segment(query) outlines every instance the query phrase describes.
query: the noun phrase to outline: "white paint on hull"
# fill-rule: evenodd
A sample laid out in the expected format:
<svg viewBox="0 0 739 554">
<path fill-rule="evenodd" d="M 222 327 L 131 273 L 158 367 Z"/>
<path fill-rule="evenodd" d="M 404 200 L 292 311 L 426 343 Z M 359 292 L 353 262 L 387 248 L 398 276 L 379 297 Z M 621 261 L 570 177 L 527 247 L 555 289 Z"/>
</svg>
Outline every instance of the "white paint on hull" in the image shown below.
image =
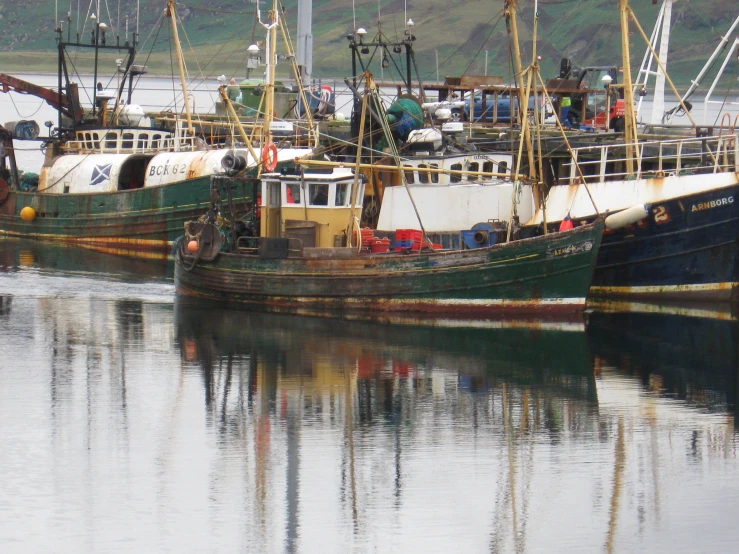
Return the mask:
<svg viewBox="0 0 739 554">
<path fill-rule="evenodd" d="M 589 183 L 588 187 L 600 212 L 624 210 L 638 204 L 652 204 L 699 193 L 728 188 L 739 184 L 739 174 L 732 172 L 684 175 L 669 175 L 661 179 L 637 179 Z M 596 213 L 584 185 L 560 185 L 551 187 L 546 204 L 547 222 L 562 221 L 568 214 L 574 219 L 594 217 Z M 525 225 L 539 225 L 543 220 L 543 212 L 539 210 Z M 691 206 L 684 206 L 688 211 Z"/>
<path fill-rule="evenodd" d="M 509 221 L 513 203 L 513 183 L 508 181 L 441 186 L 437 185 L 411 185 L 410 189 L 426 232 L 439 232 L 471 229 L 474 224 L 494 219 Z M 393 231 L 397 229 L 421 229 L 406 188 L 402 186 L 393 186 L 385 190 L 377 228 L 386 231 Z M 524 186 L 517 207 L 521 221 L 525 221 L 533 215 L 534 205 L 533 195 L 530 187 Z"/>
</svg>

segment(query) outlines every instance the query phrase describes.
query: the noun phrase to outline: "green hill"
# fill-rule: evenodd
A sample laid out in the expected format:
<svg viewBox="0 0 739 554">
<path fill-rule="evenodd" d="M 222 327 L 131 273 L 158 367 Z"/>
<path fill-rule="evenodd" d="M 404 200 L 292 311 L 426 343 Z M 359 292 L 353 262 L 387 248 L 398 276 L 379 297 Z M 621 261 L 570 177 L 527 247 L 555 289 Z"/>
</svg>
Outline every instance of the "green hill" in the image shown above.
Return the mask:
<svg viewBox="0 0 739 554">
<path fill-rule="evenodd" d="M 383 34 L 390 40 L 402 39 L 406 17 L 413 17 L 417 64 L 424 79 L 435 80 L 438 75 L 482 74 L 486 71 L 512 81 L 509 45 L 501 0 L 428 0 L 411 2 L 394 0 L 381 5 L 380 21 Z M 556 76 L 561 56 L 569 56 L 576 65 L 621 65 L 618 0 L 541 0 L 537 47 L 544 76 Z M 254 3 L 231 0 L 190 0 L 177 6 L 183 24 L 180 36 L 190 73 L 243 76 L 248 45 L 264 38 L 264 29 L 255 24 Z M 81 0 L 82 15 L 73 14 L 69 25 L 66 10 L 54 15 L 54 2 L 8 2 L 0 4 L 0 23 L 4 31 L 0 40 L 0 63 L 3 71 L 55 70 L 54 20 L 63 19 L 64 36 L 80 34 L 80 40 L 89 41 L 91 22 L 85 23 L 87 1 Z M 672 35 L 668 69 L 674 81 L 684 87 L 696 75 L 737 14 L 727 12 L 725 0 L 676 0 L 673 9 Z M 370 39 L 378 30 L 378 3 L 365 0 L 313 0 L 314 77 L 342 78 L 351 74 L 351 59 L 346 36 L 356 26 L 366 28 Z M 167 20 L 162 22 L 165 1 L 142 2 L 140 20 L 136 21 L 136 0 L 122 0 L 117 4 L 111 0 L 99 19 L 108 24 L 107 43 L 124 39 L 124 21 L 128 15 L 129 37 L 138 26 L 140 38 L 140 55 L 154 72 L 169 73 L 172 67 Z M 533 0 L 520 0 L 518 20 L 522 51 L 526 62 L 532 53 Z M 646 35 L 650 34 L 660 7 L 644 0 L 631 2 Z M 634 74 L 638 69 L 646 48 L 641 36 L 633 31 L 630 38 Z M 297 0 L 286 0 L 283 5 L 288 30 L 296 38 Z M 379 77 L 379 58 L 370 69 Z M 393 77 L 391 67 L 383 75 L 386 81 Z M 259 4 L 266 19 L 267 9 L 264 1 Z M 736 77 L 736 60 L 732 73 Z"/>
</svg>

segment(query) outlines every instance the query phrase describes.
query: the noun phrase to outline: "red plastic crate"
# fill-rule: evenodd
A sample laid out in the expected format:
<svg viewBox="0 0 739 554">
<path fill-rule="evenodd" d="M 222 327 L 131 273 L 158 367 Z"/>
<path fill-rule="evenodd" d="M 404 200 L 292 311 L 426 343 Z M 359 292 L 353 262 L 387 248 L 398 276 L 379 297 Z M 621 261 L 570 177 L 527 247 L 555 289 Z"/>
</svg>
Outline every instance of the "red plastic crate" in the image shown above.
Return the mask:
<svg viewBox="0 0 739 554">
<path fill-rule="evenodd" d="M 422 239 L 422 233 L 420 230 L 412 229 L 397 229 L 395 233 L 395 238 L 397 242 L 415 241 L 420 242 Z"/>
<path fill-rule="evenodd" d="M 390 241 L 387 237 L 382 239 L 374 239 L 371 248 L 372 253 L 382 253 L 389 252 Z"/>
<path fill-rule="evenodd" d="M 411 241 L 415 240 L 420 241 L 423 235 L 420 230 L 414 229 L 395 229 L 395 240 L 400 241 Z"/>
</svg>

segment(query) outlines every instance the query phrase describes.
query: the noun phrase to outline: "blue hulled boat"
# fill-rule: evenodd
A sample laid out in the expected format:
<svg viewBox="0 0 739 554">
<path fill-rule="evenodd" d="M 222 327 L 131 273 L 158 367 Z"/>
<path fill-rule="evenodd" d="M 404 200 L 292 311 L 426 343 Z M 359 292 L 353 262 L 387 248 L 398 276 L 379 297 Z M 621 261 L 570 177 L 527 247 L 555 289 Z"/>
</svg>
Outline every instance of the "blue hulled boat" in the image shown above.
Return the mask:
<svg viewBox="0 0 739 554">
<path fill-rule="evenodd" d="M 592 295 L 729 300 L 739 296 L 739 141 L 736 135 L 638 143 L 635 147 L 637 154 L 633 173 L 626 173 L 623 144 L 575 149 L 570 165 L 570 174 L 563 184 L 551 187 L 545 207 L 548 225 L 559 226 L 562 221 L 572 220 L 576 226 L 595 217 L 588 189 L 600 211 L 609 213 L 591 289 Z M 543 210 L 539 210 L 527 225 L 541 227 L 544 217 Z M 582 174 L 576 170 L 576 161 Z"/>
</svg>

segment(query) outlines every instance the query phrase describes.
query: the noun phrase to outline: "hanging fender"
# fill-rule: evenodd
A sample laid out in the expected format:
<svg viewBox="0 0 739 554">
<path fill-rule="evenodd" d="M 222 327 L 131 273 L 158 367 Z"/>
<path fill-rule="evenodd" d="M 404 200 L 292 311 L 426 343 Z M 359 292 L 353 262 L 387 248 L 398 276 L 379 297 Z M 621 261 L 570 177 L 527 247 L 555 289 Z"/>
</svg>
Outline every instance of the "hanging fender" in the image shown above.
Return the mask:
<svg viewBox="0 0 739 554">
<path fill-rule="evenodd" d="M 634 224 L 646 218 L 649 213 L 649 205 L 645 204 L 639 204 L 616 213 L 609 215 L 605 218 L 605 226 L 609 229 L 614 230 Z"/>
<path fill-rule="evenodd" d="M 273 171 L 277 165 L 278 157 L 278 151 L 276 145 L 272 142 L 267 142 L 262 149 L 261 159 L 264 171 L 269 172 Z"/>
</svg>

